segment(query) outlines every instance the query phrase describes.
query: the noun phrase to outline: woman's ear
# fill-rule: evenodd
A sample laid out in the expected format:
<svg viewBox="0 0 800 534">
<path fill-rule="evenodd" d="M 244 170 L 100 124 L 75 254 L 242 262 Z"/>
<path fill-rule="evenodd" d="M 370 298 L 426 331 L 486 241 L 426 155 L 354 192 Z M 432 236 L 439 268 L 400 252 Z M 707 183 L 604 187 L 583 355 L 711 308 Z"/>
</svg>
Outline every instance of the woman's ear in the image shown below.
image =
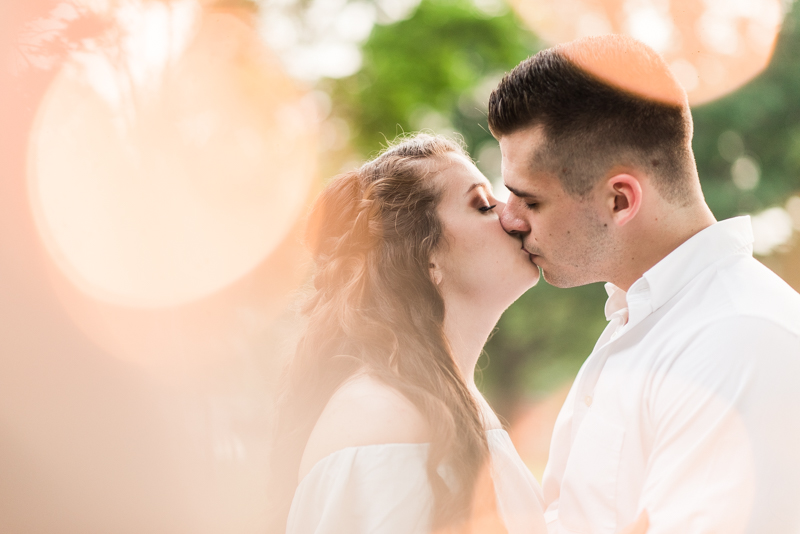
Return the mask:
<svg viewBox="0 0 800 534">
<path fill-rule="evenodd" d="M 629 174 L 617 174 L 608 179 L 607 183 L 608 201 L 608 206 L 613 221 L 620 227 L 625 225 L 637 215 L 642 203 L 642 187 L 639 179 Z"/>
<path fill-rule="evenodd" d="M 429 262 L 429 271 L 431 279 L 437 286 L 441 284 L 442 280 L 442 272 L 438 264 L 434 261 Z"/>
</svg>

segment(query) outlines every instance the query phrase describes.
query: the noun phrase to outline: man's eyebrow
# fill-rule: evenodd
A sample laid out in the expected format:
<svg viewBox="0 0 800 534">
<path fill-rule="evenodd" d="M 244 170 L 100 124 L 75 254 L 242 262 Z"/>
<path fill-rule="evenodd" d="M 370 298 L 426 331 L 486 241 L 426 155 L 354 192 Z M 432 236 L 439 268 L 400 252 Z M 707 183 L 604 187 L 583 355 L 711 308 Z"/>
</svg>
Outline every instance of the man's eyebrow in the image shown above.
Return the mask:
<svg viewBox="0 0 800 534">
<path fill-rule="evenodd" d="M 537 196 L 535 194 L 519 190 L 511 187 L 507 185 L 505 185 L 506 189 L 507 189 L 516 196 L 519 197 L 533 197 Z"/>
</svg>

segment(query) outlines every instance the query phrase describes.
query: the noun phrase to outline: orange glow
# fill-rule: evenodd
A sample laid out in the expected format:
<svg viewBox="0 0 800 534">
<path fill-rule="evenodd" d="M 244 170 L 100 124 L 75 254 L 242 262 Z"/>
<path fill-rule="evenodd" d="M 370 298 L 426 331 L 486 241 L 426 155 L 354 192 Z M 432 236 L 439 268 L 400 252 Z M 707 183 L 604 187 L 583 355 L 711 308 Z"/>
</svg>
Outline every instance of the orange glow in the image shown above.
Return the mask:
<svg viewBox="0 0 800 534">
<path fill-rule="evenodd" d="M 27 186 L 34 221 L 50 261 L 48 268 L 56 293 L 72 320 L 106 353 L 176 378 L 191 368 L 208 369 L 208 364 L 228 360 L 256 343 L 305 275 L 302 218 L 316 172 L 316 111 L 312 98 L 292 81 L 260 41 L 253 26 L 236 12 L 204 9 L 191 0 L 144 3 L 121 25 L 128 35 L 73 54 L 51 84 L 38 111 L 29 139 Z"/>
<path fill-rule="evenodd" d="M 434 531 L 434 534 L 507 534 L 508 532 L 498 510 L 494 483 L 492 477 L 491 466 L 488 462 L 481 469 L 476 480 L 472 496 L 469 515 L 464 523 L 456 526 L 451 525 Z"/>
<path fill-rule="evenodd" d="M 646 43 L 663 55 L 675 75 L 687 91 L 691 104 L 698 104 L 718 98 L 738 88 L 762 71 L 770 61 L 783 16 L 781 0 L 745 0 L 734 2 L 723 0 L 673 0 L 669 2 L 654 0 L 510 0 L 523 20 L 539 35 L 551 43 L 562 43 L 586 36 L 613 33 L 628 34 Z"/>
<path fill-rule="evenodd" d="M 627 37 L 619 36 L 615 40 L 627 40 L 631 50 L 638 50 L 637 54 L 632 54 L 621 57 L 617 49 L 605 43 L 608 38 L 590 37 L 562 45 L 563 53 L 575 64 L 606 82 L 649 99 L 656 100 L 677 106 L 685 106 L 686 96 L 681 86 L 664 68 L 661 59 L 649 49 L 638 42 Z"/>
<path fill-rule="evenodd" d="M 171 380 L 196 380 L 218 368 L 219 364 L 243 357 L 271 358 L 273 353 L 249 354 L 253 348 L 258 348 L 276 315 L 283 311 L 290 297 L 290 291 L 302 282 L 306 272 L 301 267 L 307 258 L 301 239 L 302 223 L 298 222 L 268 258 L 249 273 L 224 289 L 202 299 L 179 306 L 156 308 L 130 307 L 95 299 L 80 290 L 59 270 L 51 269 L 51 280 L 60 300 L 75 323 L 104 351 L 120 359 L 137 364 L 157 373 L 159 377 Z"/>
<path fill-rule="evenodd" d="M 523 460 L 537 479 L 541 482 L 549 453 L 550 444 L 556 419 L 570 389 L 571 383 L 565 383 L 551 394 L 537 402 L 525 403 L 520 405 L 509 429 L 509 435 Z"/>
<path fill-rule="evenodd" d="M 37 225 L 50 253 L 71 282 L 83 292 L 104 303 L 133 307 L 163 307 L 187 304 L 214 294 L 250 273 L 281 244 L 301 214 L 315 170 L 315 120 L 313 106 L 259 42 L 253 28 L 232 13 L 204 12 L 187 49 L 173 59 L 144 50 L 141 57 L 123 57 L 122 62 L 109 61 L 104 51 L 84 51 L 74 57 L 57 76 L 41 105 L 30 139 L 29 193 Z"/>
</svg>

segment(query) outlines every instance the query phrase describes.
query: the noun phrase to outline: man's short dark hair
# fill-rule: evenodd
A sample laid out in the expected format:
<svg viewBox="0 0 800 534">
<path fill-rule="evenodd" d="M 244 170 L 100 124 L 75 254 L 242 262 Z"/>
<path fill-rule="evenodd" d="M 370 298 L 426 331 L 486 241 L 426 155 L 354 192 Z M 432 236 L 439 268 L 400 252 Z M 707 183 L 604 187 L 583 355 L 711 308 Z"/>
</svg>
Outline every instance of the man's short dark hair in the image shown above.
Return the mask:
<svg viewBox="0 0 800 534">
<path fill-rule="evenodd" d="M 655 52 L 633 39 L 619 36 L 606 36 L 579 42 L 577 56 L 564 46 L 546 49 L 527 59 L 505 76 L 490 96 L 488 118 L 490 130 L 497 139 L 527 128 L 541 127 L 546 142 L 535 156 L 545 169 L 557 176 L 568 193 L 579 196 L 585 196 L 605 174 L 616 165 L 629 165 L 643 170 L 651 177 L 662 196 L 672 203 L 684 204 L 689 200 L 691 181 L 697 174 L 691 149 L 692 123 L 685 94 L 669 72 L 665 63 Z M 657 78 L 673 94 L 683 95 L 681 99 L 659 99 L 626 89 L 625 78 L 638 77 L 644 83 Z M 593 61 L 612 63 L 610 67 L 622 83 L 618 84 L 595 74 L 604 68 L 590 72 Z"/>
</svg>

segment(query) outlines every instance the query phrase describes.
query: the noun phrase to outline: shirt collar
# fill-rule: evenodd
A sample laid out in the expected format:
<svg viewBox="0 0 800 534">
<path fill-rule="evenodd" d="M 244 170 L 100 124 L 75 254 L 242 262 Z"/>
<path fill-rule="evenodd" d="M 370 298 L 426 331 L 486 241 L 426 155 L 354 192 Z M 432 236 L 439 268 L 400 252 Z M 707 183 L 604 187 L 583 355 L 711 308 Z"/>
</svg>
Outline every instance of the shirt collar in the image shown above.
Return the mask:
<svg viewBox="0 0 800 534">
<path fill-rule="evenodd" d="M 626 299 L 627 295 L 625 291 L 611 283 L 606 283 L 605 286 L 606 291 L 609 297 L 606 302 L 604 311 L 607 320 L 610 321 L 616 317 L 626 316 L 623 322 L 627 322 L 627 311 L 628 305 Z"/>
<path fill-rule="evenodd" d="M 679 246 L 649 270 L 629 288 L 627 293 L 612 283 L 605 284 L 609 297 L 604 311 L 608 320 L 626 308 L 637 308 L 630 311 L 631 319 L 639 315 L 636 311 L 641 307 L 645 315 L 652 313 L 680 291 L 689 281 L 718 260 L 743 250 L 752 255 L 753 234 L 750 216 L 741 216 L 718 222 L 699 232 Z M 643 306 L 634 306 L 633 300 L 643 300 Z M 642 317 L 637 317 L 636 323 Z"/>
</svg>

